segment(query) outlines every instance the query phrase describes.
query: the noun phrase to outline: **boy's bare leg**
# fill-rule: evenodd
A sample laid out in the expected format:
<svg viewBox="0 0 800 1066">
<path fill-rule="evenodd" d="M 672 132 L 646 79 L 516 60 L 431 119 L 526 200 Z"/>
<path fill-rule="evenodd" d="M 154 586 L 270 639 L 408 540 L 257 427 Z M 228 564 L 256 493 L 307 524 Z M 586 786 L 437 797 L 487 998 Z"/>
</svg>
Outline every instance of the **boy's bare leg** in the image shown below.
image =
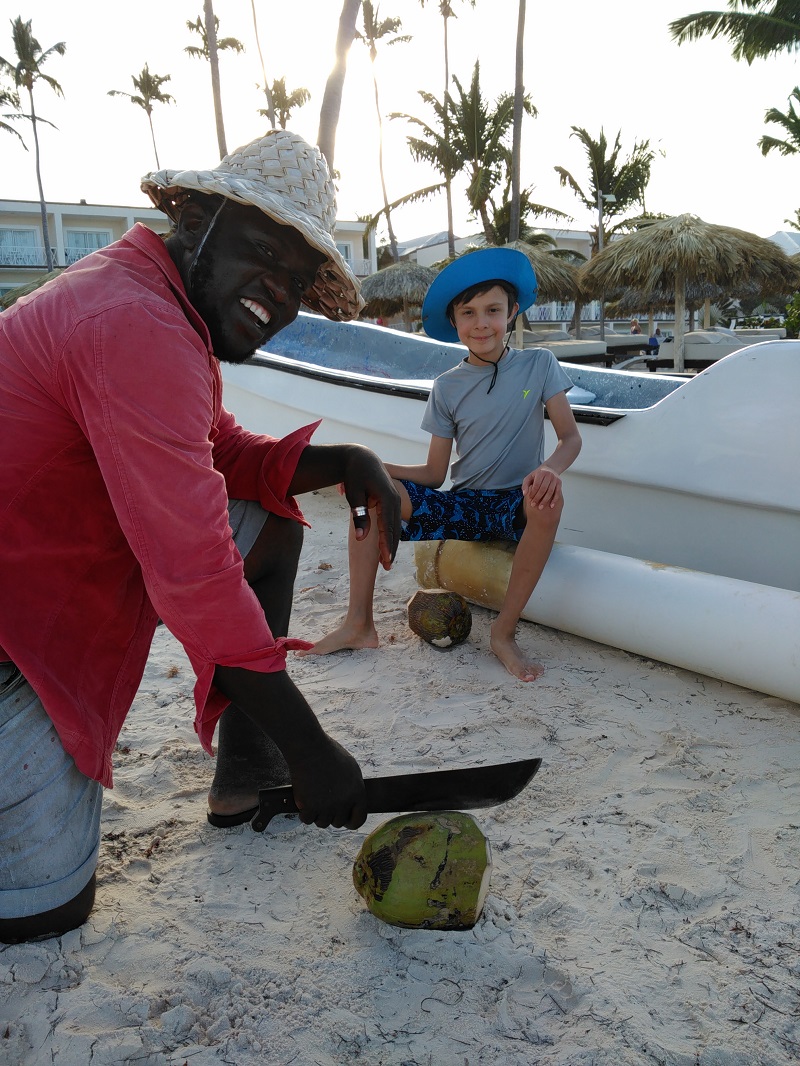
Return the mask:
<svg viewBox="0 0 800 1066">
<path fill-rule="evenodd" d="M 346 616 L 338 627 L 317 642 L 309 650 L 295 652 L 299 657 L 328 654 L 347 649 L 378 648 L 379 640 L 374 621 L 373 610 L 374 591 L 379 561 L 378 530 L 374 512 L 370 512 L 370 528 L 367 537 L 361 540 L 356 539 L 355 530 L 351 522 L 348 538 L 348 556 L 350 581 Z M 411 503 L 406 489 L 401 483 L 394 481 L 401 495 L 401 517 L 406 521 L 411 517 Z"/>
<path fill-rule="evenodd" d="M 544 667 L 526 656 L 516 642 L 516 628 L 521 614 L 539 580 L 551 552 L 564 503 L 560 498 L 554 507 L 534 508 L 525 502 L 526 525 L 516 550 L 505 598 L 497 617 L 492 624 L 490 644 L 492 650 L 511 674 L 523 681 L 534 681 L 544 673 Z"/>
</svg>

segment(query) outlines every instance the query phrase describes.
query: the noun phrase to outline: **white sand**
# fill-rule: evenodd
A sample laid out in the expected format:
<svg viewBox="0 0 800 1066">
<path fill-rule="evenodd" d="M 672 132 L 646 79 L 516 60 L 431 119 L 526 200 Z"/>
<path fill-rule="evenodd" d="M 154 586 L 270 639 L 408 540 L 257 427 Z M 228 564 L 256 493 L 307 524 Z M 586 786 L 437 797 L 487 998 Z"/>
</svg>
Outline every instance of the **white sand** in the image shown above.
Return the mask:
<svg viewBox="0 0 800 1066">
<path fill-rule="evenodd" d="M 156 637 L 145 677 L 121 739 L 114 791 L 106 794 L 97 906 L 87 926 L 58 940 L 0 949 L 0 1062 L 21 1066 L 273 1064 L 399 1066 L 486 1066 L 665 1064 L 669 1066 L 784 1064 L 800 1059 L 800 798 L 800 707 L 523 622 L 520 637 L 548 666 L 544 678 L 530 686 L 513 680 L 487 651 L 489 612 L 477 607 L 469 643 L 447 652 L 431 648 L 410 634 L 404 605 L 415 589 L 412 548 L 404 544 L 393 572 L 381 577 L 377 605 L 383 649 L 292 661 L 289 667 L 328 730 L 357 754 L 367 775 L 542 756 L 543 768 L 520 798 L 475 815 L 493 844 L 495 864 L 485 913 L 473 931 L 443 933 L 392 929 L 369 914 L 351 884 L 351 867 L 365 833 L 388 816 L 373 816 L 360 832 L 320 831 L 281 817 L 261 836 L 246 827 L 220 832 L 205 823 L 205 794 L 213 769 L 191 730 L 193 677 L 180 647 L 163 628 Z M 312 522 L 298 578 L 293 634 L 317 638 L 339 617 L 347 593 L 345 505 L 334 491 L 303 499 Z"/>
</svg>

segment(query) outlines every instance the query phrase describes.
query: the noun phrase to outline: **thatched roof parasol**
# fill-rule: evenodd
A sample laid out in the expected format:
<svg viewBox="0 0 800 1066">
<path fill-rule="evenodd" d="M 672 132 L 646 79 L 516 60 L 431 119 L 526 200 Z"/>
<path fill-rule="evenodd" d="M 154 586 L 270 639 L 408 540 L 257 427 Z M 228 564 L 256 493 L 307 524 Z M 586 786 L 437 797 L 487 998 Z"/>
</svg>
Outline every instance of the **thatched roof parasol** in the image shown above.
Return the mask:
<svg viewBox="0 0 800 1066">
<path fill-rule="evenodd" d="M 767 294 L 790 291 L 797 283 L 797 270 L 787 255 L 772 242 L 749 232 L 707 223 L 693 215 L 685 214 L 653 223 L 614 241 L 579 270 L 580 280 L 585 291 L 598 296 L 620 297 L 625 289 L 635 289 L 646 306 L 648 299 L 658 304 L 663 296 L 673 296 L 675 309 L 675 370 L 683 369 L 683 323 L 688 286 L 710 286 L 730 295 L 751 294 L 755 290 Z"/>
<path fill-rule="evenodd" d="M 52 271 L 39 276 L 32 280 L 10 290 L 0 297 L 0 310 L 8 309 L 20 298 L 29 294 L 35 291 L 44 284 L 58 276 L 66 268 L 57 268 Z"/>
<path fill-rule="evenodd" d="M 362 280 L 361 285 L 361 293 L 366 305 L 361 313 L 370 317 L 389 316 L 402 312 L 407 323 L 410 327 L 410 307 L 421 307 L 428 289 L 437 274 L 437 270 L 409 261 L 402 261 L 384 268 Z"/>
<path fill-rule="evenodd" d="M 571 263 L 553 254 L 551 250 L 531 245 L 521 240 L 508 243 L 505 247 L 516 249 L 524 253 L 532 263 L 538 284 L 538 300 L 546 302 L 557 300 L 569 301 L 576 300 L 580 295 L 578 268 Z"/>
</svg>

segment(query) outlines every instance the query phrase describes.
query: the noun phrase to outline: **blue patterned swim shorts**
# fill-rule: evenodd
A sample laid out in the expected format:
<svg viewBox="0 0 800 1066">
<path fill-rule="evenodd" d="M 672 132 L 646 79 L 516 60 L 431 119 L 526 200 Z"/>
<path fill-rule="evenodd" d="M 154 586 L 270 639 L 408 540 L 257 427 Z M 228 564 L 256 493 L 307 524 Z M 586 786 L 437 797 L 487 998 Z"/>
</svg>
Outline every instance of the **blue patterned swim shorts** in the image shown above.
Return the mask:
<svg viewBox="0 0 800 1066">
<path fill-rule="evenodd" d="M 501 490 L 466 490 L 444 491 L 419 485 L 411 481 L 402 480 L 412 503 L 412 516 L 401 531 L 401 541 L 437 540 L 503 540 L 519 542 L 525 525 L 519 518 L 522 495 L 521 489 Z"/>
</svg>

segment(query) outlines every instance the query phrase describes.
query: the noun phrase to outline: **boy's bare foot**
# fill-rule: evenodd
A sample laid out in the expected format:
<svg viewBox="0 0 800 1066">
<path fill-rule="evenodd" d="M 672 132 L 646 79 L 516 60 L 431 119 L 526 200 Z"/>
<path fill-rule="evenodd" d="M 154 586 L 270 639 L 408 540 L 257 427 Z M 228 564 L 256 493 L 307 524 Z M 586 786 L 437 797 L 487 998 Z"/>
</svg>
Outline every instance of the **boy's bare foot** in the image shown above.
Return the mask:
<svg viewBox="0 0 800 1066">
<path fill-rule="evenodd" d="M 525 682 L 536 681 L 544 672 L 544 668 L 541 664 L 527 661 L 521 650 L 513 638 L 497 636 L 492 632 L 490 646 L 493 652 L 512 675 Z"/>
<path fill-rule="evenodd" d="M 374 626 L 363 627 L 346 622 L 316 643 L 310 649 L 294 652 L 299 657 L 330 654 L 342 650 L 355 650 L 379 647 L 379 640 L 377 632 Z"/>
</svg>

